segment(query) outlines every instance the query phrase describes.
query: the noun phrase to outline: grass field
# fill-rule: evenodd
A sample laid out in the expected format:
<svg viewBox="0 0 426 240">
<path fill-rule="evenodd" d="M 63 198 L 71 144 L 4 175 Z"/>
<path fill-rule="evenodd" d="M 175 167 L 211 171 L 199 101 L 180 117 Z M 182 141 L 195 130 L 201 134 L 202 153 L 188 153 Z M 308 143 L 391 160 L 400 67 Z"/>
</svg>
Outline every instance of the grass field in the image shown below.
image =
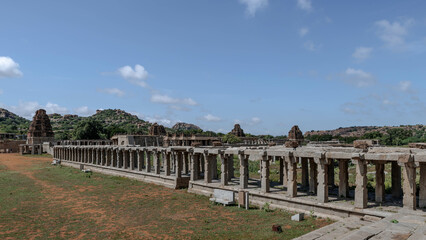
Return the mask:
<svg viewBox="0 0 426 240">
<path fill-rule="evenodd" d="M 0 154 L 0 239 L 291 239 L 331 223 L 329 220 L 309 218 L 301 222 L 290 221 L 291 213 L 277 210 L 270 212 L 259 209 L 244 210 L 236 207 L 227 207 L 211 204 L 207 197 L 187 193 L 186 190 L 173 190 L 163 187 L 118 177 L 96 174 L 89 175 L 73 168 L 51 166 L 49 156 L 33 157 L 21 156 L 13 154 Z M 280 234 L 271 231 L 272 224 L 280 224 L 284 232 Z"/>
</svg>

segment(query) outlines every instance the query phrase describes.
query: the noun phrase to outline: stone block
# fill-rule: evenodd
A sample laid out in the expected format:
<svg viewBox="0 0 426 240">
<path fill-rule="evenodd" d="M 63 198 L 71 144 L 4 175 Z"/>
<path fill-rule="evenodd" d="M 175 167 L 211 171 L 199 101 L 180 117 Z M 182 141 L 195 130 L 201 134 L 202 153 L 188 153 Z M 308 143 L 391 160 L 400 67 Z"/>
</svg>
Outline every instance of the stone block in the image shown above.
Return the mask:
<svg viewBox="0 0 426 240">
<path fill-rule="evenodd" d="M 300 214 L 293 215 L 291 218 L 292 221 L 303 221 L 304 219 L 304 213 L 298 213 Z"/>
</svg>

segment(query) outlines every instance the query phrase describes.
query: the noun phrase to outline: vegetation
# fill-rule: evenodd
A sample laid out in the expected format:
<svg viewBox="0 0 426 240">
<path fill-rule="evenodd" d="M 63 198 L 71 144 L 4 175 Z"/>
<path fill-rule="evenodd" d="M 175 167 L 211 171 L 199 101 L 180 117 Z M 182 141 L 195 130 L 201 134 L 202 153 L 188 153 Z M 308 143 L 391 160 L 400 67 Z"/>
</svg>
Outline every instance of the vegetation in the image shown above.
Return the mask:
<svg viewBox="0 0 426 240">
<path fill-rule="evenodd" d="M 0 108 L 0 132 L 3 133 L 13 133 L 17 134 L 26 135 L 27 134 L 30 123 L 30 121 L 24 118 L 18 116 L 10 112 L 5 109 Z"/>
<path fill-rule="evenodd" d="M 15 169 L 1 165 L 6 163 L 3 158 L 0 162 L 0 235 L 0 239 L 27 239 L 31 238 L 48 239 L 52 238 L 59 239 L 168 239 L 192 238 L 197 239 L 292 239 L 331 223 L 331 221 L 309 217 L 303 222 L 290 221 L 292 213 L 277 210 L 268 212 L 269 206 L 265 206 L 265 211 L 255 208 L 247 210 L 236 207 L 226 207 L 209 203 L 208 197 L 188 193 L 186 190 L 171 190 L 167 188 L 124 178 L 94 173 L 90 176 L 74 168 L 51 166 L 48 159 L 29 158 L 16 155 L 14 162 L 23 161 L 19 168 Z M 283 225 L 283 234 L 277 234 L 270 229 L 273 224 Z M 1 159 L 8 155 L 0 155 Z"/>
<path fill-rule="evenodd" d="M 240 143 L 243 141 L 240 138 L 232 134 L 229 133 L 225 135 L 222 138 L 222 142 L 232 144 Z"/>
</svg>

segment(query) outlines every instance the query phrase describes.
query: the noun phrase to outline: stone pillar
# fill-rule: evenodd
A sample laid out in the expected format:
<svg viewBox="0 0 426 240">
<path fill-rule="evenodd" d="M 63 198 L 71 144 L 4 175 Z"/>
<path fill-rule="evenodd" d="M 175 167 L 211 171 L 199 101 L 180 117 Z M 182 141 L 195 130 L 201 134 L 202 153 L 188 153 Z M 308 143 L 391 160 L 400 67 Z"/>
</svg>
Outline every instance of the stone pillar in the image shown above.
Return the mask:
<svg viewBox="0 0 426 240">
<path fill-rule="evenodd" d="M 302 183 L 301 185 L 303 189 L 308 189 L 309 185 L 309 174 L 308 163 L 308 159 L 303 157 L 301 158 L 302 176 Z"/>
<path fill-rule="evenodd" d="M 101 165 L 101 157 L 100 153 L 101 153 L 99 148 L 96 148 L 96 162 L 95 160 L 96 164 L 97 165 Z"/>
<path fill-rule="evenodd" d="M 297 195 L 297 161 L 295 157 L 293 156 L 286 156 L 286 161 L 288 165 L 288 170 L 287 195 L 290 197 L 296 197 Z"/>
<path fill-rule="evenodd" d="M 392 193 L 392 197 L 396 198 L 400 198 L 402 196 L 401 177 L 401 168 L 398 164 L 398 162 L 394 162 L 394 160 L 391 164 L 391 181 Z"/>
<path fill-rule="evenodd" d="M 211 183 L 212 181 L 212 175 L 211 159 L 212 159 L 206 152 L 204 155 L 205 166 L 204 179 L 205 184 L 206 183 Z"/>
<path fill-rule="evenodd" d="M 123 168 L 125 169 L 129 169 L 130 155 L 130 150 L 126 149 L 124 149 L 123 152 L 123 163 L 124 167 Z"/>
<path fill-rule="evenodd" d="M 118 149 L 117 152 L 117 168 L 122 168 L 123 166 L 123 151 L 122 149 Z"/>
<path fill-rule="evenodd" d="M 323 158 L 315 158 L 314 160 L 317 164 L 318 173 L 317 174 L 318 183 L 317 190 L 317 198 L 318 202 L 323 203 L 327 203 L 328 201 L 328 185 L 329 175 L 328 171 L 330 170 L 328 162 L 330 160 Z"/>
<path fill-rule="evenodd" d="M 230 155 L 227 155 L 228 161 L 228 181 L 230 181 L 235 177 L 234 172 L 234 156 L 232 154 L 228 154 Z"/>
<path fill-rule="evenodd" d="M 248 188 L 248 175 L 249 177 L 248 168 L 248 158 L 243 154 L 245 153 L 241 153 L 237 156 L 239 157 L 240 165 L 240 187 L 241 189 L 245 189 Z"/>
<path fill-rule="evenodd" d="M 284 184 L 284 162 L 283 157 L 276 157 L 279 158 L 275 160 L 279 160 L 279 184 L 282 185 Z"/>
<path fill-rule="evenodd" d="M 362 209 L 367 207 L 368 200 L 367 177 L 367 164 L 365 160 L 358 158 L 354 158 L 354 163 L 356 167 L 356 178 L 355 199 L 355 204 L 354 204 L 356 208 L 360 208 Z"/>
<path fill-rule="evenodd" d="M 116 167 L 118 165 L 117 162 L 117 155 L 116 151 L 118 150 L 114 149 L 111 149 L 111 161 L 110 165 L 111 163 L 110 167 Z"/>
<path fill-rule="evenodd" d="M 425 208 L 426 206 L 426 163 L 423 162 L 419 164 L 420 170 L 420 179 L 419 183 L 420 187 L 419 194 L 419 208 Z"/>
<path fill-rule="evenodd" d="M 215 155 L 210 157 L 212 158 L 208 160 L 212 161 L 211 162 L 211 165 L 212 179 L 218 179 L 218 175 L 217 162 L 217 156 Z"/>
<path fill-rule="evenodd" d="M 198 180 L 199 178 L 199 155 L 194 153 L 192 153 L 190 154 L 191 160 L 191 167 L 190 180 L 193 181 Z"/>
<path fill-rule="evenodd" d="M 327 172 L 328 172 L 328 185 L 332 187 L 333 189 L 335 186 L 335 178 L 334 165 L 335 161 L 334 159 L 330 159 L 330 164 L 328 165 L 328 169 L 329 168 Z"/>
<path fill-rule="evenodd" d="M 164 153 L 165 160 L 164 169 L 166 176 L 170 176 L 171 172 L 171 153 L 167 152 Z"/>
<path fill-rule="evenodd" d="M 384 163 L 380 162 L 375 162 L 375 172 L 376 170 L 375 177 L 376 182 L 375 191 L 375 202 L 380 203 L 384 202 L 385 198 L 385 184 Z"/>
<path fill-rule="evenodd" d="M 138 171 L 142 171 L 143 169 L 143 164 L 144 160 L 143 155 L 143 151 L 139 150 L 137 150 L 137 155 L 138 167 Z"/>
<path fill-rule="evenodd" d="M 316 163 L 315 162 L 313 158 L 309 159 L 310 176 L 309 183 L 309 192 L 315 194 L 317 194 L 317 188 L 318 184 L 317 175 L 318 173 L 317 168 L 318 168 Z"/>
<path fill-rule="evenodd" d="M 182 173 L 183 157 L 183 152 L 177 152 L 176 170 L 176 176 L 177 178 L 181 178 Z"/>
<path fill-rule="evenodd" d="M 219 156 L 221 161 L 221 183 L 223 186 L 228 185 L 228 179 L 229 181 L 228 172 L 229 165 L 228 163 L 229 159 L 224 154 L 220 154 Z"/>
<path fill-rule="evenodd" d="M 349 196 L 348 173 L 348 160 L 345 160 L 341 159 L 337 162 L 339 162 L 339 191 L 338 196 L 342 198 L 346 198 Z"/>
<path fill-rule="evenodd" d="M 151 161 L 150 157 L 151 153 L 149 151 L 145 150 L 144 152 L 145 158 L 145 171 L 147 172 L 151 172 Z"/>
<path fill-rule="evenodd" d="M 134 170 L 135 163 L 134 154 L 134 150 L 130 149 L 129 151 L 129 155 L 130 159 L 129 160 L 130 170 Z"/>
<path fill-rule="evenodd" d="M 262 156 L 261 165 L 262 163 L 261 178 L 261 191 L 265 193 L 271 192 L 270 191 L 270 178 L 269 159 L 267 155 L 263 155 L 265 156 Z"/>
<path fill-rule="evenodd" d="M 406 208 L 415 210 L 416 208 L 416 169 L 414 161 L 412 156 L 408 155 L 403 155 L 405 156 L 400 156 L 398 160 L 398 164 L 402 165 L 403 169 L 402 173 L 404 181 L 403 182 L 403 207 Z"/>
<path fill-rule="evenodd" d="M 100 152 L 100 156 L 99 154 L 100 158 L 100 165 L 103 166 L 105 165 L 105 162 L 104 155 L 105 157 L 104 153 L 105 149 L 104 148 L 100 148 L 99 150 Z"/>
<path fill-rule="evenodd" d="M 97 163 L 96 162 L 96 149 L 95 148 L 91 148 L 91 154 L 92 152 L 91 156 L 91 160 L 90 163 L 93 164 Z"/>
<path fill-rule="evenodd" d="M 160 162 L 159 155 L 157 151 L 155 151 L 153 152 L 154 170 L 156 174 L 160 174 Z"/>
<path fill-rule="evenodd" d="M 288 185 L 288 179 L 289 175 L 287 174 L 289 174 L 288 167 L 288 162 L 287 162 L 285 157 L 284 156 L 280 157 L 282 158 L 283 164 L 283 186 L 287 187 Z"/>
<path fill-rule="evenodd" d="M 188 175 L 190 166 L 189 165 L 189 157 L 188 152 L 184 152 L 183 155 L 183 171 L 185 175 Z"/>
</svg>

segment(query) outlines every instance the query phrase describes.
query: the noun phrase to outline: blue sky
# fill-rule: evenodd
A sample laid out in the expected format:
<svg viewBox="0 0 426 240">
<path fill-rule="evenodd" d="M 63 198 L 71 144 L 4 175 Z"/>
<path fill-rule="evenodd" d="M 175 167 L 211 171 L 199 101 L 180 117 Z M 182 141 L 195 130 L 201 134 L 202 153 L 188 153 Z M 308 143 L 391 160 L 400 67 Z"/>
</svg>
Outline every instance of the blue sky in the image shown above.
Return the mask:
<svg viewBox="0 0 426 240">
<path fill-rule="evenodd" d="M 50 113 L 92 115 L 97 109 L 118 108 L 136 114 L 142 119 L 170 126 L 179 121 L 197 124 L 205 130 L 229 132 L 235 123 L 240 123 L 247 133 L 279 135 L 287 134 L 292 125 L 298 124 L 302 131 L 329 129 L 348 126 L 377 125 L 425 124 L 426 114 L 426 2 L 421 0 L 393 1 L 259 0 L 113 1 L 6 1 L 1 2 L 0 13 L 0 106 L 30 119 L 37 108 L 44 108 Z"/>
</svg>

